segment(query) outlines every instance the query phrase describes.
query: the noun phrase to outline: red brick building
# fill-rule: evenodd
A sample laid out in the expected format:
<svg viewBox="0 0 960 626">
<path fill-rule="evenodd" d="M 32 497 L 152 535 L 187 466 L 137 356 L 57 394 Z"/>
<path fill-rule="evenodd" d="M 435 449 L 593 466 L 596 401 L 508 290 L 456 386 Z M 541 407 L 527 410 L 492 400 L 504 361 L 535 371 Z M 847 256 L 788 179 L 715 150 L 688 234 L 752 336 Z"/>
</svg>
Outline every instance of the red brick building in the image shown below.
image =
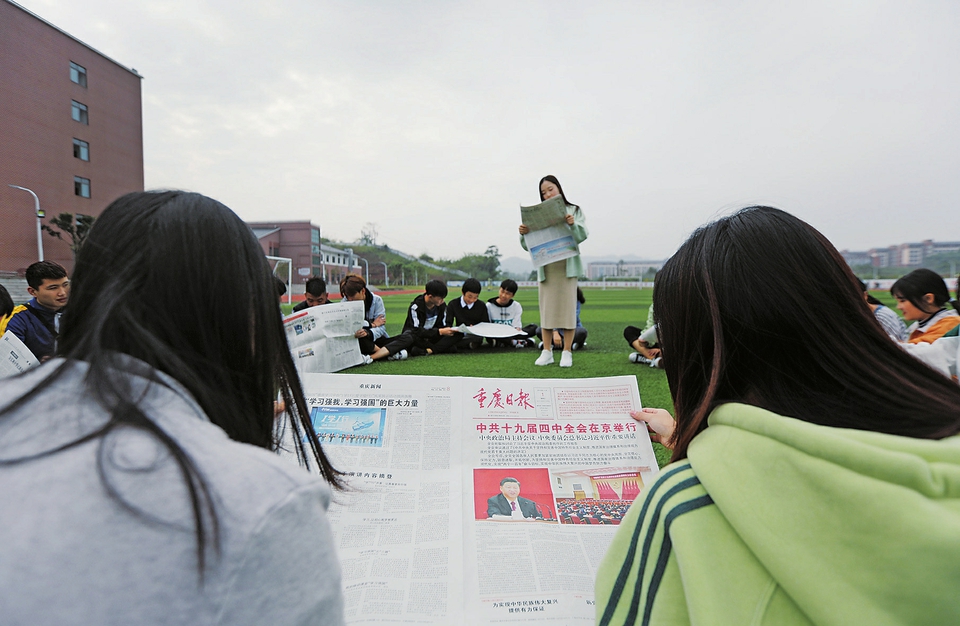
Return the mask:
<svg viewBox="0 0 960 626">
<path fill-rule="evenodd" d="M 141 76 L 133 69 L 127 68 L 13 2 L 0 0 L 0 205 L 0 271 L 19 271 L 38 259 L 34 198 L 28 192 L 8 187 L 14 184 L 36 192 L 47 224 L 50 218 L 64 212 L 96 216 L 117 196 L 144 188 L 141 98 Z M 72 268 L 72 254 L 67 244 L 43 233 L 43 256 Z"/>
<path fill-rule="evenodd" d="M 292 260 L 293 284 L 302 284 L 312 276 L 323 276 L 328 285 L 328 291 L 337 293 L 340 280 L 349 273 L 353 273 L 365 276 L 365 267 L 361 267 L 359 259 L 350 249 L 342 250 L 321 243 L 320 228 L 303 220 L 289 222 L 247 222 L 258 239 L 265 254 L 269 256 L 288 258 Z"/>
</svg>

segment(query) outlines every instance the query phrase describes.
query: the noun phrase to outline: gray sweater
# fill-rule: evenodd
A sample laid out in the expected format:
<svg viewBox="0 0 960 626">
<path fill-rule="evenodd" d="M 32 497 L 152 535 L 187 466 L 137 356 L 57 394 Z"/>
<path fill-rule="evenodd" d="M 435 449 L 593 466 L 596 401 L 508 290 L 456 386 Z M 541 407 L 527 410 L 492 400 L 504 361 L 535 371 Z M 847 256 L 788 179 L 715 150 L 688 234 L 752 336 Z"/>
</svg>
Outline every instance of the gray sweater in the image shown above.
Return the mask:
<svg viewBox="0 0 960 626">
<path fill-rule="evenodd" d="M 200 586 L 192 511 L 183 480 L 167 451 L 152 436 L 127 428 L 106 438 L 34 460 L 0 467 L 0 622 L 8 624 L 343 624 L 343 606 L 339 567 L 326 514 L 331 492 L 324 481 L 269 451 L 230 440 L 219 426 L 212 425 L 187 392 L 175 381 L 160 374 L 167 387 L 130 376 L 136 386 L 146 391 L 141 406 L 194 460 L 214 496 L 221 529 L 221 554 L 209 552 L 206 578 Z M 84 390 L 81 379 L 87 365 L 76 362 L 58 382 L 32 396 L 26 405 L 0 418 L 0 459 L 14 459 L 40 453 L 72 441 L 105 422 L 106 414 Z M 0 381 L 0 407 L 5 407 L 63 361 L 58 358 L 18 378 Z M 138 517 L 109 497 L 97 469 L 97 452 L 101 452 L 107 480 L 128 504 L 143 512 Z"/>
</svg>

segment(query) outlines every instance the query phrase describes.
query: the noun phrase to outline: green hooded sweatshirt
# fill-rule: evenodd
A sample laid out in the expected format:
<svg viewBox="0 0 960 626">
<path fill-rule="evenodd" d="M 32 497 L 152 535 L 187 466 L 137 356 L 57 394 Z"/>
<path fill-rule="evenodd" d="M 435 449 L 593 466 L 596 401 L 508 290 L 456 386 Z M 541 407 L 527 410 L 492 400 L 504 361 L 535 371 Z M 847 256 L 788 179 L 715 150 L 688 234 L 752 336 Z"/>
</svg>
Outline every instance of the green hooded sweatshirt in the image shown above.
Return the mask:
<svg viewBox="0 0 960 626">
<path fill-rule="evenodd" d="M 668 466 L 627 513 L 600 568 L 596 585 L 597 619 L 602 626 L 629 624 L 817 625 L 960 624 L 960 436 L 936 441 L 815 425 L 742 404 L 726 404 L 711 413 L 709 427 L 691 442 L 687 460 Z"/>
</svg>

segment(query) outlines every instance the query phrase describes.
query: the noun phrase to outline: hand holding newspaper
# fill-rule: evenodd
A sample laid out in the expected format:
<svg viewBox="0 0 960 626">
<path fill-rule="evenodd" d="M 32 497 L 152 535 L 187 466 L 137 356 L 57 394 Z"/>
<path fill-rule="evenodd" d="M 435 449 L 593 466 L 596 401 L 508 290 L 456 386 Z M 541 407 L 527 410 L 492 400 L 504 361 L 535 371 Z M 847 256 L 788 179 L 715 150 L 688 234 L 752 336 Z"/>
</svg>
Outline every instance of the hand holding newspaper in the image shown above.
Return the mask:
<svg viewBox="0 0 960 626">
<path fill-rule="evenodd" d="M 311 307 L 284 318 L 284 327 L 289 347 L 295 363 L 300 373 L 322 373 L 338 371 L 362 363 L 362 357 L 355 334 L 363 325 L 364 304 L 359 300 Z"/>
<path fill-rule="evenodd" d="M 593 587 L 598 566 L 629 506 L 660 472 L 645 428 L 628 414 L 641 408 L 636 376 L 587 379 L 506 379 L 338 374 L 306 374 L 303 379 L 312 420 L 331 463 L 346 474 L 349 490 L 337 496 L 328 513 L 342 566 L 346 622 L 352 625 L 395 624 L 593 624 L 595 619 Z"/>
<path fill-rule="evenodd" d="M 533 206 L 527 207 L 521 206 L 521 220 L 531 231 L 523 236 L 535 267 L 541 267 L 550 263 L 579 255 L 579 249 L 570 227 L 566 221 L 566 205 L 563 197 L 558 195 Z"/>
<path fill-rule="evenodd" d="M 19 374 L 39 365 L 38 361 L 33 354 L 18 337 L 8 330 L 0 339 L 0 356 L 0 378 L 5 378 Z"/>
</svg>

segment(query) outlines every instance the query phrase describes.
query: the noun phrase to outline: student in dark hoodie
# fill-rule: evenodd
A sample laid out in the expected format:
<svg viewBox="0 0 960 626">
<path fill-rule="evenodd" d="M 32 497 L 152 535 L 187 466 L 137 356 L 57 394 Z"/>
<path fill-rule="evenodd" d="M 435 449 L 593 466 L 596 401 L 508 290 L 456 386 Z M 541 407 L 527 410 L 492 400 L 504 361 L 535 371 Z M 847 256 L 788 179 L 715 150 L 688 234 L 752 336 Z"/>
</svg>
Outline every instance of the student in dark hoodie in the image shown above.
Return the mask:
<svg viewBox="0 0 960 626">
<path fill-rule="evenodd" d="M 372 354 L 369 358 L 376 360 L 387 358 L 394 360 L 402 360 L 408 357 L 455 351 L 456 335 L 455 331 L 444 324 L 446 309 L 444 301 L 448 292 L 446 285 L 441 280 L 430 280 L 425 287 L 425 292 L 414 300 L 409 307 L 401 334 Z"/>
</svg>

